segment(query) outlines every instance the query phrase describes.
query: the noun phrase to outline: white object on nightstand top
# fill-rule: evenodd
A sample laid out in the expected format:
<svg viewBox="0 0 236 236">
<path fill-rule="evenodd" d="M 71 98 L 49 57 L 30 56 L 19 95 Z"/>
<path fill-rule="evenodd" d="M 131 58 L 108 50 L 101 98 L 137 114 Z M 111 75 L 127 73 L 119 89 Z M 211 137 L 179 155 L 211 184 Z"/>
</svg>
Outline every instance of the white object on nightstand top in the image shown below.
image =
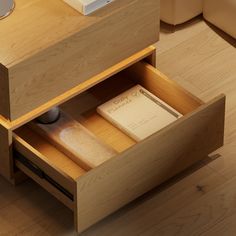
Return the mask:
<svg viewBox="0 0 236 236">
<path fill-rule="evenodd" d="M 87 15 L 101 8 L 115 0 L 64 0 L 64 2 L 65 2 L 75 9 L 81 13 L 85 15 Z"/>
</svg>

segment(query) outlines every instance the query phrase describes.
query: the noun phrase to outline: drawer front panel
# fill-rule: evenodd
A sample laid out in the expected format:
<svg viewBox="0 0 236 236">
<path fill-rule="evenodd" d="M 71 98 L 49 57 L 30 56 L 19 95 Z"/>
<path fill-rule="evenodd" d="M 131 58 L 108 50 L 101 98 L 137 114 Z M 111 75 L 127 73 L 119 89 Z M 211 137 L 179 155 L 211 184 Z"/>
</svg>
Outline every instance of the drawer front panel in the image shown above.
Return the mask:
<svg viewBox="0 0 236 236">
<path fill-rule="evenodd" d="M 223 145 L 224 121 L 225 98 L 223 95 L 216 98 L 210 102 L 201 106 L 194 111 L 188 114 L 169 126 L 145 140 L 139 143 L 108 162 L 89 172 L 77 180 L 77 202 L 78 206 L 77 219 L 77 229 L 80 232 L 86 229 L 90 226 L 134 199 L 188 167 L 195 162 L 204 158 L 210 153 Z"/>
</svg>

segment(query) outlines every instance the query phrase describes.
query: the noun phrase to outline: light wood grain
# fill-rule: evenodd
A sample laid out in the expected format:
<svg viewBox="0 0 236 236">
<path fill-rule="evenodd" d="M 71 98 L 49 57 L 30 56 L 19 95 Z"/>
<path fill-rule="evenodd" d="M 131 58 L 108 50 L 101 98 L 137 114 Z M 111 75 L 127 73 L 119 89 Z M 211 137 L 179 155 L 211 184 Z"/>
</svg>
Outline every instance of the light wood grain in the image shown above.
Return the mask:
<svg viewBox="0 0 236 236">
<path fill-rule="evenodd" d="M 192 229 L 191 233 L 202 228 L 206 231 L 205 235 L 220 235 L 235 236 L 235 202 L 225 195 L 229 192 L 234 195 L 236 171 L 235 149 L 236 145 L 236 128 L 235 124 L 236 114 L 235 106 L 236 96 L 235 92 L 236 86 L 235 74 L 236 62 L 236 49 L 214 32 L 201 20 L 196 25 L 192 23 L 177 28 L 175 32 L 166 32 L 166 29 L 162 29 L 161 38 L 157 52 L 157 61 L 159 69 L 175 80 L 187 89 L 204 100 L 223 92 L 227 94 L 225 146 L 217 151 L 221 156 L 210 163 L 202 165 L 198 168 L 191 169 L 181 178 L 176 178 L 165 185 L 143 196 L 80 235 L 87 236 L 101 236 L 146 235 L 150 232 L 155 235 L 166 235 L 171 236 L 175 234 L 184 236 L 174 230 L 167 231 L 168 227 L 173 229 L 180 222 L 171 218 L 174 214 L 176 219 L 182 219 L 182 233 L 186 228 Z M 21 235 L 25 236 L 38 235 L 53 235 L 72 236 L 76 235 L 73 224 L 73 216 L 69 209 L 61 204 L 53 197 L 39 186 L 31 181 L 27 181 L 16 188 L 0 177 L 0 187 L 1 191 L 0 198 L 0 235 Z M 174 68 L 166 66 L 166 63 L 180 60 L 180 55 L 185 52 L 186 47 L 192 45 L 187 49 L 191 51 L 198 43 L 205 45 L 201 52 L 197 51 L 191 73 L 186 67 L 192 59 L 192 53 L 185 54 L 186 63 Z M 213 214 L 205 215 L 207 205 L 214 209 L 221 209 L 218 215 L 221 220 L 214 221 L 214 225 L 206 223 L 212 219 Z M 213 54 L 206 49 L 211 46 L 214 41 L 226 47 L 217 54 Z M 188 220 L 192 214 L 197 208 L 203 210 L 196 215 L 201 219 L 196 225 Z M 202 34 L 205 29 L 214 34 L 211 40 L 206 41 Z M 198 75 L 202 67 L 205 72 L 200 79 Z M 182 77 L 186 72 L 190 74 L 189 80 Z M 230 212 L 226 218 L 220 212 L 225 213 L 228 208 Z M 205 83 L 199 90 L 199 79 Z M 166 227 L 158 228 L 159 226 L 164 220 Z M 223 197 L 215 201 L 219 193 Z M 188 208 L 187 218 L 185 213 L 184 208 Z M 222 204 L 225 198 L 228 203 Z M 202 186 L 201 192 L 197 186 Z M 165 52 L 163 60 L 161 55 Z M 229 180 L 233 182 L 226 184 Z M 184 225 L 183 221 L 189 223 Z M 200 91 L 203 87 L 204 92 Z M 204 58 L 208 55 L 206 61 Z"/>
<path fill-rule="evenodd" d="M 236 204 L 234 203 L 235 196 L 235 189 L 233 188 L 235 180 L 233 177 L 230 181 L 225 181 L 224 184 L 220 184 L 207 194 L 203 194 L 201 198 L 176 212 L 167 220 L 163 220 L 159 225 L 156 225 L 145 231 L 144 231 L 142 235 L 152 235 L 156 232 L 161 231 L 168 235 L 168 234 L 173 235 L 177 233 L 180 235 L 221 235 L 220 232 L 222 232 L 222 226 L 225 230 L 222 235 L 234 235 L 232 234 L 228 234 L 228 231 L 233 231 L 226 229 L 227 222 L 235 218 L 235 209 L 229 206 Z M 204 186 L 203 189 L 204 192 Z"/>
<path fill-rule="evenodd" d="M 1 211 L 0 215 L 1 233 L 3 235 L 12 235 L 16 234 L 20 235 L 27 235 L 31 234 L 31 230 L 37 230 L 33 233 L 37 235 L 37 234 L 54 235 L 52 234 L 61 235 L 68 234 L 77 235 L 70 231 L 70 225 L 71 227 L 70 221 L 74 222 L 73 221 L 73 216 L 71 210 L 66 207 L 59 208 L 63 205 L 58 201 L 51 195 L 41 188 L 36 187 L 35 183 L 31 182 L 27 182 L 17 188 L 10 185 L 1 178 L 0 185 L 1 189 L 5 189 L 1 193 Z M 41 218 L 42 214 L 44 214 L 44 218 Z M 59 223 L 56 227 L 55 222 Z M 37 229 L 34 227 L 38 225 Z M 31 223 L 28 225 L 29 221 Z M 16 233 L 16 228 L 18 232 Z M 27 194 L 27 198 L 25 197 Z"/>
<path fill-rule="evenodd" d="M 157 67 L 164 73 L 168 76 L 172 78 L 177 75 L 181 76 L 183 72 L 184 73 L 194 67 L 198 63 L 200 58 L 203 61 L 207 60 L 218 54 L 221 51 L 228 47 L 227 43 L 222 43 L 222 39 L 219 37 L 215 37 L 215 33 L 206 28 L 200 33 L 195 35 L 189 39 L 187 38 L 184 42 L 180 43 L 177 47 L 172 48 L 162 53 L 161 59 L 158 63 Z M 199 72 L 195 71 L 195 79 L 198 80 L 197 76 Z M 189 58 L 191 58 L 191 63 L 189 63 Z M 170 53 L 172 56 L 170 59 Z"/>
<path fill-rule="evenodd" d="M 126 150 L 136 144 L 136 142 L 131 138 L 116 127 L 96 113 L 95 109 L 94 111 L 87 114 L 85 114 L 83 119 L 80 119 L 80 122 L 88 129 L 92 132 L 98 137 L 109 145 L 115 150 L 119 153 L 125 150 Z"/>
<path fill-rule="evenodd" d="M 80 232 L 138 196 L 166 180 L 197 161 L 202 159 L 209 153 L 222 145 L 223 141 L 224 121 L 224 95 L 218 98 L 206 105 L 200 100 L 170 80 L 156 69 L 144 62 L 137 62 L 134 66 L 108 79 L 68 102 L 62 106 L 75 119 L 82 120 L 88 129 L 92 127 L 94 133 L 101 134 L 106 143 L 114 143 L 110 141 L 112 134 L 112 139 L 117 143 L 126 143 L 127 136 L 123 135 L 122 139 L 117 139 L 116 135 L 117 131 L 113 128 L 114 135 L 106 130 L 111 128 L 107 121 L 102 123 L 100 122 L 101 118 L 94 113 L 97 105 L 130 86 L 136 83 L 140 83 L 156 95 L 162 94 L 162 99 L 170 104 L 178 110 L 183 112 L 184 117 L 144 141 L 137 144 L 133 143 L 130 147 L 122 150 L 121 154 L 117 155 L 100 166 L 95 168 L 87 173 L 79 175 L 78 181 L 76 202 L 77 206 L 76 216 L 78 227 L 78 231 Z M 137 169 L 140 169 L 138 179 L 143 179 L 138 187 L 130 192 L 125 193 L 124 188 L 129 189 L 128 186 L 123 184 L 126 179 L 129 186 L 136 186 L 136 180 L 131 177 L 133 172 L 137 173 Z M 100 193 L 101 197 L 96 197 L 100 202 L 88 203 L 95 197 L 94 192 L 101 191 L 105 191 L 105 188 L 110 190 L 105 194 Z M 112 173 L 106 177 L 102 178 L 102 184 L 97 183 L 96 178 L 97 172 L 101 175 L 100 170 L 103 173 Z M 48 153 L 53 150 L 51 145 L 45 144 L 37 147 L 39 154 L 45 145 Z M 178 94 L 173 99 L 165 95 L 167 86 L 173 93 Z M 28 139 L 33 147 L 37 146 L 38 140 L 31 141 L 32 136 Z M 29 155 L 37 155 L 37 152 L 29 146 Z M 92 213 L 94 208 L 94 204 L 101 206 L 96 214 Z M 67 159 L 55 160 L 57 167 Z M 109 191 L 113 191 L 112 197 L 116 192 L 116 197 L 109 199 Z M 117 166 L 120 174 L 124 168 L 124 172 L 118 176 L 114 176 L 117 172 Z M 114 185 L 112 181 L 117 179 L 123 180 Z M 25 139 L 24 134 L 19 129 L 19 135 Z M 216 119 L 214 124 L 210 122 L 212 118 Z M 110 202 L 104 207 L 105 200 Z M 87 203 L 85 196 L 89 197 Z M 38 159 L 42 159 L 41 153 Z M 64 168 L 59 172 L 65 172 Z M 109 88 L 110 94 L 106 93 Z M 68 169 L 67 176 L 71 170 Z M 170 150 L 170 146 L 175 147 Z M 33 133 L 30 134 L 36 137 Z M 135 67 L 137 67 L 138 74 Z"/>
<path fill-rule="evenodd" d="M 126 135 L 121 139 L 116 139 L 117 128 L 113 128 L 114 135 L 106 130 L 111 128 L 111 124 L 106 121 L 102 123 L 99 121 L 103 118 L 94 113 L 97 105 L 112 97 L 136 83 L 142 83 L 156 95 L 159 96 L 161 90 L 165 91 L 166 87 L 177 94 L 177 99 L 168 100 L 167 96 L 163 95 L 162 99 L 167 99 L 172 105 L 180 110 L 182 106 L 188 108 L 182 109 L 185 116 L 176 122 L 153 135 L 144 141 L 137 144 L 133 143 L 130 147 L 122 150 L 121 154 L 107 161 L 99 167 L 81 175 L 74 181 L 78 181 L 76 205 L 78 209 L 75 214 L 78 226 L 78 231 L 81 232 L 89 226 L 153 187 L 169 178 L 190 165 L 203 158 L 209 153 L 222 145 L 223 140 L 224 120 L 224 95 L 206 105 L 200 100 L 186 91 L 163 75 L 157 70 L 145 62 L 136 62 L 138 74 L 134 66 L 108 79 L 61 106 L 75 119 L 82 120 L 86 125 L 86 129 L 92 127 L 93 131 L 98 137 L 102 134 L 104 141 L 108 143 L 119 146 L 108 140 L 112 139 L 118 143 L 126 143 Z M 134 188 L 133 193 L 124 194 L 123 187 L 128 188 L 128 186 L 120 184 L 108 187 L 107 184 L 98 185 L 98 190 L 106 187 L 111 191 L 116 192 L 117 196 L 123 194 L 120 200 L 114 203 L 106 193 L 97 200 L 105 198 L 105 201 L 109 201 L 111 205 L 104 209 L 102 201 L 96 204 L 101 205 L 101 209 L 99 208 L 98 215 L 89 213 L 85 213 L 94 211 L 94 205 L 85 201 L 86 193 L 90 202 L 90 192 L 96 192 L 97 180 L 94 185 L 89 180 L 91 173 L 99 172 L 101 166 L 103 173 L 116 173 L 120 171 L 124 168 L 125 172 L 121 176 L 108 178 L 108 185 L 113 180 L 123 178 L 127 179 L 132 178 L 127 182 L 131 186 L 137 186 L 132 177 L 133 170 L 136 174 L 136 168 L 140 169 L 140 177 L 137 179 L 145 179 L 140 184 L 140 188 Z M 44 144 L 38 145 L 37 135 L 32 132 L 30 136 L 24 134 L 28 132 L 26 126 L 16 132 L 23 138 L 22 140 L 16 135 L 16 147 L 18 151 L 24 150 L 24 155 L 38 157 L 38 162 L 42 166 L 42 160 L 51 159 L 50 153 L 55 149 L 44 140 Z M 60 168 L 63 166 L 63 162 L 68 161 L 66 158 L 55 160 L 53 165 L 47 161 L 47 165 L 56 170 L 54 165 Z M 48 150 L 48 156 L 44 157 L 40 153 L 44 146 Z M 65 177 L 72 171 L 63 167 L 58 173 L 68 172 Z M 211 124 L 211 119 L 217 115 L 216 122 Z M 185 99 L 185 106 L 180 102 L 183 96 Z M 194 128 L 190 129 L 191 123 L 195 124 Z M 169 153 L 169 145 L 174 147 Z M 150 173 L 156 173 L 159 175 L 154 177 Z M 154 185 L 153 178 L 157 178 L 157 182 Z M 149 158 L 142 159 L 145 153 Z M 93 187 L 90 188 L 87 180 Z M 81 201 L 84 206 L 81 208 Z M 177 140 L 182 140 L 182 144 Z M 91 198 L 96 198 L 93 194 Z M 135 78 L 137 73 L 139 77 Z M 127 167 L 127 162 L 130 163 Z"/>
<path fill-rule="evenodd" d="M 14 12 L 11 16 L 0 22 L 1 34 L 5 36 L 0 38 L 1 51 L 0 63 L 5 66 L 8 71 L 8 85 L 5 89 L 9 88 L 9 100 L 10 114 L 5 117 L 14 120 L 18 118 L 71 89 L 88 79 L 96 75 L 146 47 L 154 43 L 158 40 L 159 16 L 159 1 L 153 0 L 146 1 L 138 0 L 119 0 L 96 12 L 90 16 L 83 16 L 73 10 L 66 4 L 61 1 L 55 0 L 51 1 L 37 0 L 28 4 L 23 1 L 19 1 Z M 6 115 L 9 110 L 2 112 Z"/>
<path fill-rule="evenodd" d="M 222 146 L 223 142 L 224 126 L 224 115 L 225 97 L 221 96 L 200 107 L 161 131 L 155 134 L 97 168 L 92 170 L 77 180 L 78 218 L 78 224 L 77 229 L 80 233 L 98 221 L 132 200 L 186 168 L 197 161 L 202 159 L 209 153 Z M 214 124 L 211 120 L 214 119 Z"/>
<path fill-rule="evenodd" d="M 197 36 L 200 37 L 200 35 L 204 30 L 208 30 L 209 32 L 209 28 L 208 25 L 203 23 L 203 20 L 201 16 L 199 16 L 189 21 L 185 24 L 182 24 L 174 26 L 169 25 L 162 22 L 161 23 L 161 33 L 160 35 L 161 39 L 158 43 L 158 47 L 157 55 L 163 54 L 164 56 L 168 51 L 169 50 L 176 49 L 177 45 L 178 47 L 183 44 L 187 41 L 193 41 Z M 173 60 L 173 58 L 169 58 L 169 60 Z M 173 37 L 174 35 L 174 39 L 173 41 Z M 211 43 L 210 41 L 207 42 Z M 177 62 L 177 57 L 176 60 Z"/>
<path fill-rule="evenodd" d="M 27 0 L 22 0 L 17 3 L 13 13 L 10 17 L 0 22 L 0 27 L 4 37 L 1 37 L 1 63 L 4 65 L 12 65 L 17 64 L 22 61 L 43 50 L 58 43 L 62 43 L 63 40 L 86 28 L 99 22 L 104 19 L 108 19 L 110 16 L 127 8 L 136 6 L 138 0 L 119 0 L 89 16 L 84 16 L 71 8 L 71 7 L 61 1 L 53 0 L 49 2 L 42 0 L 34 0 L 29 3 Z M 156 7 L 157 3 L 149 3 L 148 9 L 151 5 Z M 19 30 L 18 26 L 25 26 Z M 41 22 L 37 20 L 41 18 Z M 60 30 L 58 30 L 58 26 L 60 26 Z"/>
</svg>

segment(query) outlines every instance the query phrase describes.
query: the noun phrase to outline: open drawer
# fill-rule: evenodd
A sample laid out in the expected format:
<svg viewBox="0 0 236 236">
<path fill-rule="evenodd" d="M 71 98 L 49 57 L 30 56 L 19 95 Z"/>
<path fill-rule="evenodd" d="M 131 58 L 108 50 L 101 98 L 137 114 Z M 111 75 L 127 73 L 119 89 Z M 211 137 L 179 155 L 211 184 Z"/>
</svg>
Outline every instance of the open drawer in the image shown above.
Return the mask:
<svg viewBox="0 0 236 236">
<path fill-rule="evenodd" d="M 221 95 L 206 104 L 174 82 L 169 79 L 151 65 L 144 61 L 138 61 L 129 67 L 94 86 L 61 105 L 63 110 L 82 124 L 99 138 L 115 149 L 119 154 L 90 171 L 86 171 L 72 161 L 44 138 L 33 131 L 27 124 L 14 131 L 14 145 L 16 166 L 40 184 L 74 211 L 78 233 L 82 232 L 90 226 L 144 193 L 163 182 L 198 161 L 204 158 L 210 153 L 223 145 L 224 128 L 225 96 Z M 135 84 L 140 84 L 181 113 L 183 117 L 142 141 L 137 143 L 96 113 L 96 107 Z"/>
</svg>

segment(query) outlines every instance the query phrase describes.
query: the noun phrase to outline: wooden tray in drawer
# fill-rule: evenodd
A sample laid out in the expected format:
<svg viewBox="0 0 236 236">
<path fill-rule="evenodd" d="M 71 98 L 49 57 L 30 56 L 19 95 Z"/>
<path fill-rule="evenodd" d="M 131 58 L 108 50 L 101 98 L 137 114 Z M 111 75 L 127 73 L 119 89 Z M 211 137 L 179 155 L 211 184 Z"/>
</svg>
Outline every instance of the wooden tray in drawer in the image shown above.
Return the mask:
<svg viewBox="0 0 236 236">
<path fill-rule="evenodd" d="M 53 0 L 49 1 L 41 0 L 35 1 L 17 1 L 13 14 L 6 18 L 0 21 L 0 100 L 0 114 L 12 121 L 24 115 L 65 92 L 80 83 L 112 66 L 157 41 L 159 36 L 159 1 L 155 0 L 144 1 L 142 0 L 117 0 L 88 16 L 83 16 L 61 0 Z"/>
<path fill-rule="evenodd" d="M 17 152 L 42 171 L 59 185 L 59 189 L 54 185 L 52 191 L 48 185 L 47 179 L 41 179 L 16 158 L 16 166 L 33 178 L 68 206 L 74 210 L 78 233 L 82 231 L 144 193 L 163 182 L 198 161 L 204 158 L 210 153 L 223 145 L 225 101 L 225 96 L 221 95 L 207 103 L 203 102 L 164 75 L 147 62 L 140 61 L 61 105 L 61 109 L 80 122 L 99 138 L 115 149 L 119 154 L 99 166 L 89 171 L 85 171 L 53 146 L 41 136 L 36 133 L 26 124 L 14 132 L 14 147 Z M 183 117 L 142 141 L 137 143 L 101 117 L 96 112 L 96 106 L 134 85 L 140 84 L 183 114 Z M 71 194 L 72 198 L 68 201 L 63 193 L 63 189 Z"/>
</svg>

